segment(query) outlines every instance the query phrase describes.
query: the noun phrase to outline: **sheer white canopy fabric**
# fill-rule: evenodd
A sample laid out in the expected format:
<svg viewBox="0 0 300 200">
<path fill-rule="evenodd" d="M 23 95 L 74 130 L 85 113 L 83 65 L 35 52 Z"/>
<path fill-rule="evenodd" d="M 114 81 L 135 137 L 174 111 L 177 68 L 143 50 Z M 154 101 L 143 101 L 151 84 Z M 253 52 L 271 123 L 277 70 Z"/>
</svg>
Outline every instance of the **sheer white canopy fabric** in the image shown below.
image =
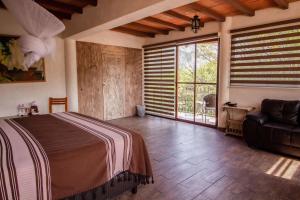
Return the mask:
<svg viewBox="0 0 300 200">
<path fill-rule="evenodd" d="M 31 0 L 2 0 L 8 10 L 16 19 L 25 30 L 28 34 L 21 36 L 18 41 L 22 51 L 25 56 L 24 63 L 24 67 L 28 69 L 29 67 L 41 58 L 50 54 L 54 50 L 55 46 L 55 41 L 54 36 L 62 32 L 65 28 L 64 24 L 57 18 L 52 14 L 38 4 Z"/>
</svg>

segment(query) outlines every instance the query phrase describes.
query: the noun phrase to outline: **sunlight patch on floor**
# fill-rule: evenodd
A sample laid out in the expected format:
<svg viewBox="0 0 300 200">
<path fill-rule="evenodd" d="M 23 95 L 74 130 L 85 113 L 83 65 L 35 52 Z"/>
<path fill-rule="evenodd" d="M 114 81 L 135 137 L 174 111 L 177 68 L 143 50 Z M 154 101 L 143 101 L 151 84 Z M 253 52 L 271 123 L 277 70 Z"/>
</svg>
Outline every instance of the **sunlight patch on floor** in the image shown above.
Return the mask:
<svg viewBox="0 0 300 200">
<path fill-rule="evenodd" d="M 300 164 L 300 162 L 295 160 L 282 157 L 265 173 L 267 174 L 283 178 L 288 179 L 292 179 L 294 175 L 299 168 Z"/>
</svg>

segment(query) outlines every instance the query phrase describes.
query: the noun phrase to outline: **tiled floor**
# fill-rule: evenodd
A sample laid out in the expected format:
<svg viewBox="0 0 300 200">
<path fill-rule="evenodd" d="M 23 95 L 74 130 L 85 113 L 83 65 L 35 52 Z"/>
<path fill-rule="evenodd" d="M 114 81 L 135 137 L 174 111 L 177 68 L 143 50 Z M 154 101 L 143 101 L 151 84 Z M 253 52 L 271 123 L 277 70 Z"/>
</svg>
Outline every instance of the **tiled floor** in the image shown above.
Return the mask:
<svg viewBox="0 0 300 200">
<path fill-rule="evenodd" d="M 154 184 L 139 187 L 138 192 L 135 196 L 129 192 L 123 194 L 115 199 L 120 200 L 192 200 L 228 200 L 226 199 L 234 200 L 238 199 L 243 200 L 285 200 L 300 199 L 300 161 L 295 159 L 262 151 L 249 148 L 241 139 L 229 136 L 225 136 L 218 130 L 171 120 L 153 117 L 139 118 L 134 117 L 110 121 L 121 126 L 132 129 L 141 133 L 146 141 L 152 162 L 155 178 Z"/>
</svg>

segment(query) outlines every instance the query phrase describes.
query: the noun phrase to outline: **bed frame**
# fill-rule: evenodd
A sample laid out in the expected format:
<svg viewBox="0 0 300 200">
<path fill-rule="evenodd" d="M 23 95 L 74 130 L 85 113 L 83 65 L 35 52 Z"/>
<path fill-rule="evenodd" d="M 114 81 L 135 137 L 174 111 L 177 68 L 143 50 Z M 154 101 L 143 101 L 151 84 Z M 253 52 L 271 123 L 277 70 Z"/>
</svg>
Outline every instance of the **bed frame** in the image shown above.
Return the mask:
<svg viewBox="0 0 300 200">
<path fill-rule="evenodd" d="M 150 177 L 142 176 L 143 175 L 138 175 L 127 172 L 124 172 L 118 175 L 108 182 L 98 187 L 88 191 L 77 194 L 73 196 L 62 199 L 63 200 L 105 200 L 110 199 L 119 195 L 127 191 L 131 191 L 134 194 L 136 194 L 138 185 L 143 184 L 149 184 L 149 181 Z M 152 184 L 153 182 L 153 177 L 152 179 Z"/>
</svg>

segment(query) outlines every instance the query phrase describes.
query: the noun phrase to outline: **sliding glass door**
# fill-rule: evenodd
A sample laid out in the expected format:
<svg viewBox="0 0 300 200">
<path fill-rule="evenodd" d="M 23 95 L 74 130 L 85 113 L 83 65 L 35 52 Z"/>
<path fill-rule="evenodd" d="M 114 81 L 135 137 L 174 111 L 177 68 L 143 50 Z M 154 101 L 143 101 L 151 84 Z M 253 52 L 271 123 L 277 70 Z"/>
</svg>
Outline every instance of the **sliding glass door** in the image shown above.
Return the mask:
<svg viewBox="0 0 300 200">
<path fill-rule="evenodd" d="M 178 46 L 177 78 L 176 84 L 177 86 L 177 102 L 176 119 L 210 125 L 216 125 L 217 121 L 217 97 L 218 65 L 218 41 L 212 42 L 196 43 Z"/>
<path fill-rule="evenodd" d="M 177 74 L 177 118 L 190 121 L 194 121 L 195 105 L 194 100 L 195 102 L 195 80 L 196 48 L 196 44 L 191 44 L 187 45 L 178 46 L 178 51 Z"/>
</svg>

